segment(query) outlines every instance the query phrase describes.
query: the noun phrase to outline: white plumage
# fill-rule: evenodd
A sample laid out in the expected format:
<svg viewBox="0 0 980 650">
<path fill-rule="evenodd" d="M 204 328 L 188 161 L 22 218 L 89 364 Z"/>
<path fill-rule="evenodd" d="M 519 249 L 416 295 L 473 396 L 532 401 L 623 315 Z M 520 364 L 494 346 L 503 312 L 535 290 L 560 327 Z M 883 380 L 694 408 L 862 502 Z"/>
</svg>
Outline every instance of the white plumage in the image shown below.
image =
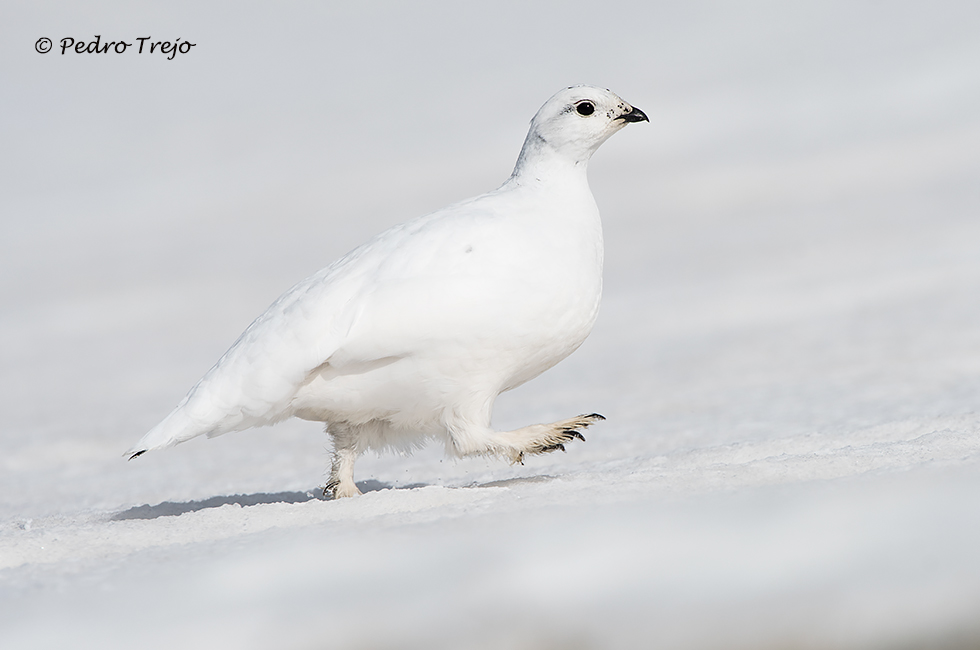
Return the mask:
<svg viewBox="0 0 980 650">
<path fill-rule="evenodd" d="M 174 410 L 127 452 L 133 457 L 205 434 L 209 437 L 294 417 L 324 422 L 335 446 L 329 488 L 338 497 L 359 494 L 353 479 L 353 461 L 366 449 L 409 448 L 429 438 L 442 439 L 450 455 L 492 454 L 518 462 L 526 455 L 560 449 L 600 416 L 593 414 L 501 433 L 489 427 L 495 397 L 537 376 L 576 350 L 590 333 L 599 308 L 603 251 L 600 217 L 586 179 L 587 160 L 603 142 L 627 123 L 648 118 L 608 90 L 578 85 L 558 92 L 535 115 L 512 176 L 498 189 L 389 229 L 288 291 L 255 320 Z"/>
</svg>

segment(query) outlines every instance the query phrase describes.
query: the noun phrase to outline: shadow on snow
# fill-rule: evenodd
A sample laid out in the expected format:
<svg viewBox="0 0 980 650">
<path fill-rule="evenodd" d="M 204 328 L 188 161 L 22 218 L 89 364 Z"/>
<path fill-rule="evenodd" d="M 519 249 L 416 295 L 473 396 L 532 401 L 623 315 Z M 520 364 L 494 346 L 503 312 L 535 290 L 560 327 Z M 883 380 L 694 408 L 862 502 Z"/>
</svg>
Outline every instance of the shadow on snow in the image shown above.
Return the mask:
<svg viewBox="0 0 980 650">
<path fill-rule="evenodd" d="M 192 512 L 234 504 L 244 507 L 261 504 L 282 503 L 292 504 L 306 502 L 312 500 L 331 500 L 330 496 L 324 496 L 321 488 L 304 492 L 259 493 L 246 495 L 217 496 L 198 501 L 180 502 L 163 502 L 159 504 L 135 506 L 112 516 L 111 520 L 153 519 L 166 516 L 178 516 L 185 513 Z M 356 483 L 363 493 L 393 488 L 392 486 L 375 480 L 368 480 Z M 421 484 L 413 484 L 396 489 L 408 489 L 425 486 Z"/>
<path fill-rule="evenodd" d="M 145 520 L 168 516 L 178 516 L 185 513 L 220 507 L 231 504 L 244 507 L 262 504 L 281 503 L 294 504 L 313 500 L 330 501 L 331 497 L 323 495 L 320 488 L 311 491 L 299 492 L 260 493 L 245 495 L 217 496 L 198 501 L 180 502 L 163 502 L 156 505 L 146 505 L 136 506 L 115 514 L 110 519 L 114 521 L 140 519 Z M 494 481 L 470 486 L 478 488 L 507 487 L 523 484 L 545 482 L 552 480 L 553 476 L 542 475 Z M 419 483 L 397 487 L 372 479 L 356 483 L 362 494 L 387 489 L 406 490 L 428 486 L 427 484 Z"/>
</svg>

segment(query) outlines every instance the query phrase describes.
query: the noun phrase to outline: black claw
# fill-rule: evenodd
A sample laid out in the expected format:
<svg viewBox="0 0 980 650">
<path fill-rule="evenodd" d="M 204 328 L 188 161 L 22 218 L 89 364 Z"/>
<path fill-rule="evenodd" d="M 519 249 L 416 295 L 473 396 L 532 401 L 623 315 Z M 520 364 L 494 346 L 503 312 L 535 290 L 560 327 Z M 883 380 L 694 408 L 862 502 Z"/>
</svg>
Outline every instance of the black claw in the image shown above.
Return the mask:
<svg viewBox="0 0 980 650">
<path fill-rule="evenodd" d="M 554 444 L 541 446 L 538 453 L 545 453 L 552 452 L 558 450 L 565 451 L 565 446 L 561 443 L 556 443 Z"/>
<path fill-rule="evenodd" d="M 145 453 L 146 453 L 147 450 L 141 450 L 137 452 L 136 452 L 130 456 L 128 460 L 132 460 L 140 456 Z"/>
<path fill-rule="evenodd" d="M 581 432 L 577 431 L 572 431 L 571 434 L 573 438 L 576 438 L 584 442 L 585 442 L 585 438 L 584 436 Z"/>
</svg>

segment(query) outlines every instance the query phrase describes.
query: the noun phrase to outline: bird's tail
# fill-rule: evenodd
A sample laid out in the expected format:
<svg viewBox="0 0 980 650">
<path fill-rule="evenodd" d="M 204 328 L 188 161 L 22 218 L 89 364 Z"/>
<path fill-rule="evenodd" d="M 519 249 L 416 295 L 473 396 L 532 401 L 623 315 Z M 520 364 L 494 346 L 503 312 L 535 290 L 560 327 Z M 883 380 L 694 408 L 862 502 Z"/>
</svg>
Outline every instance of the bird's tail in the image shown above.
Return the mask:
<svg viewBox="0 0 980 650">
<path fill-rule="evenodd" d="M 187 414 L 183 403 L 176 408 L 162 421 L 143 436 L 138 443 L 128 450 L 124 455 L 131 460 L 147 452 L 167 448 L 202 434 L 207 433 L 207 429 L 202 430 Z"/>
</svg>

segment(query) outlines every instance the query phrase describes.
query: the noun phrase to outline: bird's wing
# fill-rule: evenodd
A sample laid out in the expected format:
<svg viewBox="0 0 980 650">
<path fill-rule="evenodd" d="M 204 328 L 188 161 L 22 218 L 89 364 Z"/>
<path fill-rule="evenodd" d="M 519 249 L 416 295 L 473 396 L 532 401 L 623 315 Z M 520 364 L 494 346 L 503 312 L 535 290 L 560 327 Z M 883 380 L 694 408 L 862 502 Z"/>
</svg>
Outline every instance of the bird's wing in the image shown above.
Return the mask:
<svg viewBox="0 0 980 650">
<path fill-rule="evenodd" d="M 546 323 L 555 323 L 567 314 L 577 312 L 584 295 L 598 294 L 601 274 L 601 230 L 584 242 L 563 230 L 561 219 L 542 218 L 536 206 L 505 192 L 493 193 L 433 215 L 430 219 L 408 224 L 412 232 L 372 268 L 372 276 L 357 299 L 357 313 L 349 322 L 350 328 L 331 360 L 333 366 L 348 358 L 359 362 L 403 356 L 438 346 L 449 348 L 458 343 L 462 349 L 473 351 L 505 341 L 518 345 L 541 335 Z"/>
<path fill-rule="evenodd" d="M 389 229 L 316 274 L 294 286 L 258 317 L 163 421 L 147 433 L 127 454 L 168 447 L 201 435 L 216 436 L 228 432 L 274 423 L 290 415 L 288 404 L 310 373 L 330 359 L 332 364 L 361 363 L 406 352 L 404 338 L 371 344 L 343 347 L 367 305 L 391 299 L 393 283 L 411 282 L 413 277 L 437 275 L 447 262 L 441 254 L 446 239 L 458 238 L 460 219 L 475 211 L 467 207 L 472 200 Z"/>
</svg>

